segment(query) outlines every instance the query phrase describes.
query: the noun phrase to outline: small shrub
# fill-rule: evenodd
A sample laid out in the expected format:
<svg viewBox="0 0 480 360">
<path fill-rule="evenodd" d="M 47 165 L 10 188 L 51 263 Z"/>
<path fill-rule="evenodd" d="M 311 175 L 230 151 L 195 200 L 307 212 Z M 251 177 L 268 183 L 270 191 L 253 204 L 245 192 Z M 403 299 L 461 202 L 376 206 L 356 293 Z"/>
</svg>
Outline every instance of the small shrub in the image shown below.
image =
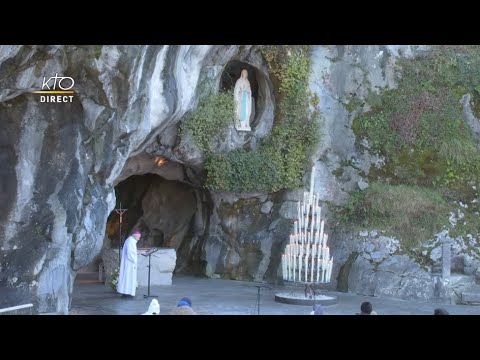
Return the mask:
<svg viewBox="0 0 480 360">
<path fill-rule="evenodd" d="M 117 289 L 118 282 L 119 276 L 119 270 L 120 269 L 116 268 L 111 275 L 110 280 L 110 285 L 115 292 Z"/>
</svg>

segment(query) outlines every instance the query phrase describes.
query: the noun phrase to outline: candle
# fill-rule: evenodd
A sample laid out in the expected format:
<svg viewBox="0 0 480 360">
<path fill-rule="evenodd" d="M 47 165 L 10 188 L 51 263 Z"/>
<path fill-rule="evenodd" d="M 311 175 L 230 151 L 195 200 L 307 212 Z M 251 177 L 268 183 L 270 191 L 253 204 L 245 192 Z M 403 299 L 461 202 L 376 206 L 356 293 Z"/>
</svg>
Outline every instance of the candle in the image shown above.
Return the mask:
<svg viewBox="0 0 480 360">
<path fill-rule="evenodd" d="M 288 275 L 290 282 L 292 279 L 292 266 L 293 260 L 291 254 L 291 249 L 289 249 L 288 260 L 288 271 L 289 277 Z"/>
<path fill-rule="evenodd" d="M 297 218 L 299 222 L 298 226 L 299 225 L 300 227 L 300 200 L 297 204 Z"/>
<path fill-rule="evenodd" d="M 302 273 L 304 273 L 304 277 L 303 281 L 306 282 L 307 282 L 307 278 L 306 275 L 308 267 L 308 259 L 306 255 L 306 252 L 304 252 L 305 256 L 302 258 L 303 266 Z"/>
<path fill-rule="evenodd" d="M 296 277 L 296 272 L 295 274 L 296 266 L 296 257 L 294 252 L 293 261 L 293 281 L 295 281 Z"/>
<path fill-rule="evenodd" d="M 333 256 L 330 260 L 330 272 L 329 281 L 331 280 L 331 276 L 333 267 Z"/>
<path fill-rule="evenodd" d="M 289 279 L 288 272 L 289 269 L 288 264 L 289 257 L 288 256 L 288 244 L 285 250 L 285 261 L 286 265 L 285 266 L 286 268 L 287 280 Z"/>
<path fill-rule="evenodd" d="M 331 261 L 328 262 L 327 271 L 327 282 L 330 282 L 331 276 L 332 265 Z"/>
<path fill-rule="evenodd" d="M 311 173 L 310 186 L 310 203 L 312 203 L 314 187 L 315 170 L 315 166 L 313 166 L 312 169 Z"/>
<path fill-rule="evenodd" d="M 310 247 L 309 244 L 306 248 L 306 259 L 305 266 L 306 264 L 305 269 L 305 281 L 308 281 L 307 274 L 308 266 L 308 262 L 310 254 Z"/>
<path fill-rule="evenodd" d="M 313 246 L 312 249 L 311 266 L 311 280 L 309 281 L 313 282 L 313 278 L 314 266 L 314 259 L 315 255 L 313 250 L 316 248 Z"/>
<path fill-rule="evenodd" d="M 320 226 L 320 235 L 321 233 L 322 247 L 323 245 L 324 229 L 324 222 L 322 219 Z"/>
<path fill-rule="evenodd" d="M 309 208 L 306 208 L 305 220 L 306 228 L 305 230 L 308 231 L 310 226 L 310 222 L 309 215 L 310 217 L 310 212 Z"/>
<path fill-rule="evenodd" d="M 317 283 L 319 282 L 320 265 L 320 250 L 318 247 L 317 256 Z"/>
<path fill-rule="evenodd" d="M 302 246 L 300 249 L 301 249 L 300 251 L 298 263 L 299 263 L 298 276 L 299 281 L 301 281 L 302 264 L 302 256 L 300 255 L 303 250 Z"/>
<path fill-rule="evenodd" d="M 328 263 L 327 260 L 324 260 L 323 267 L 323 276 L 324 280 L 322 281 L 326 282 L 326 277 L 327 267 Z"/>
</svg>

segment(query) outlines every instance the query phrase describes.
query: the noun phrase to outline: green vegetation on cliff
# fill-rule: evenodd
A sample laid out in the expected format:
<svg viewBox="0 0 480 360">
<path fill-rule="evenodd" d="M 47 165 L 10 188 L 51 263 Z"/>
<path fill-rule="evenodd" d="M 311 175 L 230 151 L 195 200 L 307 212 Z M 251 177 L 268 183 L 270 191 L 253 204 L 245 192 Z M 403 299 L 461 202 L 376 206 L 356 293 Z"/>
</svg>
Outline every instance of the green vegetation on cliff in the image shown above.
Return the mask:
<svg viewBox="0 0 480 360">
<path fill-rule="evenodd" d="M 477 117 L 480 103 L 480 46 L 438 46 L 413 59 L 404 59 L 398 62 L 401 69 L 401 76 L 396 89 L 384 91 L 378 103 L 368 112 L 362 114 L 353 121 L 353 128 L 358 140 L 366 137 L 372 149 L 385 157 L 385 166 L 369 172 L 369 181 L 374 184 L 363 194 L 352 194 L 352 200 L 344 213 L 346 221 L 358 221 L 364 224 L 389 230 L 403 240 L 427 240 L 443 224 L 448 225 L 447 204 L 452 208 L 455 203 L 469 201 L 477 197 L 478 181 L 480 174 L 480 153 L 477 147 L 477 142 L 463 116 L 463 106 L 460 100 L 466 93 L 472 96 L 471 104 Z M 467 230 L 478 232 L 478 215 Z M 476 206 L 470 206 L 466 212 L 478 211 Z M 383 206 L 381 200 L 387 202 Z"/>
<path fill-rule="evenodd" d="M 188 114 L 182 124 L 181 131 L 182 135 L 189 131 L 193 137 L 197 146 L 204 152 L 208 154 L 211 153 L 214 142 L 222 136 L 227 126 L 233 121 L 234 113 L 234 100 L 233 93 L 224 91 L 217 93 L 209 92 L 199 99 L 199 103 L 196 109 Z"/>
<path fill-rule="evenodd" d="M 241 192 L 255 191 L 272 192 L 282 189 L 289 189 L 301 187 L 304 169 L 319 137 L 318 116 L 318 99 L 311 95 L 308 88 L 308 80 L 310 69 L 310 61 L 307 47 L 273 46 L 262 46 L 261 50 L 269 65 L 269 70 L 278 91 L 275 95 L 279 108 L 272 132 L 255 151 L 247 151 L 239 149 L 226 154 L 211 154 L 206 162 L 207 178 L 206 186 L 211 190 Z M 312 105 L 315 110 L 310 112 Z"/>
<path fill-rule="evenodd" d="M 448 225 L 448 213 L 451 208 L 439 193 L 433 190 L 423 187 L 404 185 L 392 185 L 381 183 L 372 183 L 366 191 L 356 191 L 352 194 L 343 214 L 350 223 L 362 228 L 376 228 L 386 230 L 388 235 L 396 235 L 403 240 L 404 244 L 407 249 L 419 244 L 420 239 L 428 239 L 441 230 L 443 226 Z"/>
</svg>

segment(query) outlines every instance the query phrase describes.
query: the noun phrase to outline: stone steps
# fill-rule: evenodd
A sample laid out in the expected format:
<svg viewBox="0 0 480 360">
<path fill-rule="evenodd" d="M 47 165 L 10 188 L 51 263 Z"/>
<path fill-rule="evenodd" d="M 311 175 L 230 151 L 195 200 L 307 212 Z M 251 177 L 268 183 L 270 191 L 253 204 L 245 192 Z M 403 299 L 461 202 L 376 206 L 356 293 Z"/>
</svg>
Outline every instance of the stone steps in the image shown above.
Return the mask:
<svg viewBox="0 0 480 360">
<path fill-rule="evenodd" d="M 91 283 L 104 283 L 104 281 L 100 279 L 100 274 L 97 272 L 91 272 L 87 273 L 78 273 L 75 279 L 75 283 L 80 283 L 84 284 Z"/>
</svg>

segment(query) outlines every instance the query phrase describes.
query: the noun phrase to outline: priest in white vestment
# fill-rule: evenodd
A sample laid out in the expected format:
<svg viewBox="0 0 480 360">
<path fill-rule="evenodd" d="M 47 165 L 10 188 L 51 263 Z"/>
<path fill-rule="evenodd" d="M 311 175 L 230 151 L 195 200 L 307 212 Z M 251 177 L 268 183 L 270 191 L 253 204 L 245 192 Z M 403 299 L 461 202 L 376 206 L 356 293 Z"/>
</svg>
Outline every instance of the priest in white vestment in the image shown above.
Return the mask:
<svg viewBox="0 0 480 360">
<path fill-rule="evenodd" d="M 137 243 L 141 237 L 141 233 L 138 231 L 134 231 L 126 240 L 123 247 L 121 259 L 121 263 L 118 282 L 117 288 L 117 292 L 126 295 L 135 296 L 136 289 L 137 283 Z"/>
</svg>

